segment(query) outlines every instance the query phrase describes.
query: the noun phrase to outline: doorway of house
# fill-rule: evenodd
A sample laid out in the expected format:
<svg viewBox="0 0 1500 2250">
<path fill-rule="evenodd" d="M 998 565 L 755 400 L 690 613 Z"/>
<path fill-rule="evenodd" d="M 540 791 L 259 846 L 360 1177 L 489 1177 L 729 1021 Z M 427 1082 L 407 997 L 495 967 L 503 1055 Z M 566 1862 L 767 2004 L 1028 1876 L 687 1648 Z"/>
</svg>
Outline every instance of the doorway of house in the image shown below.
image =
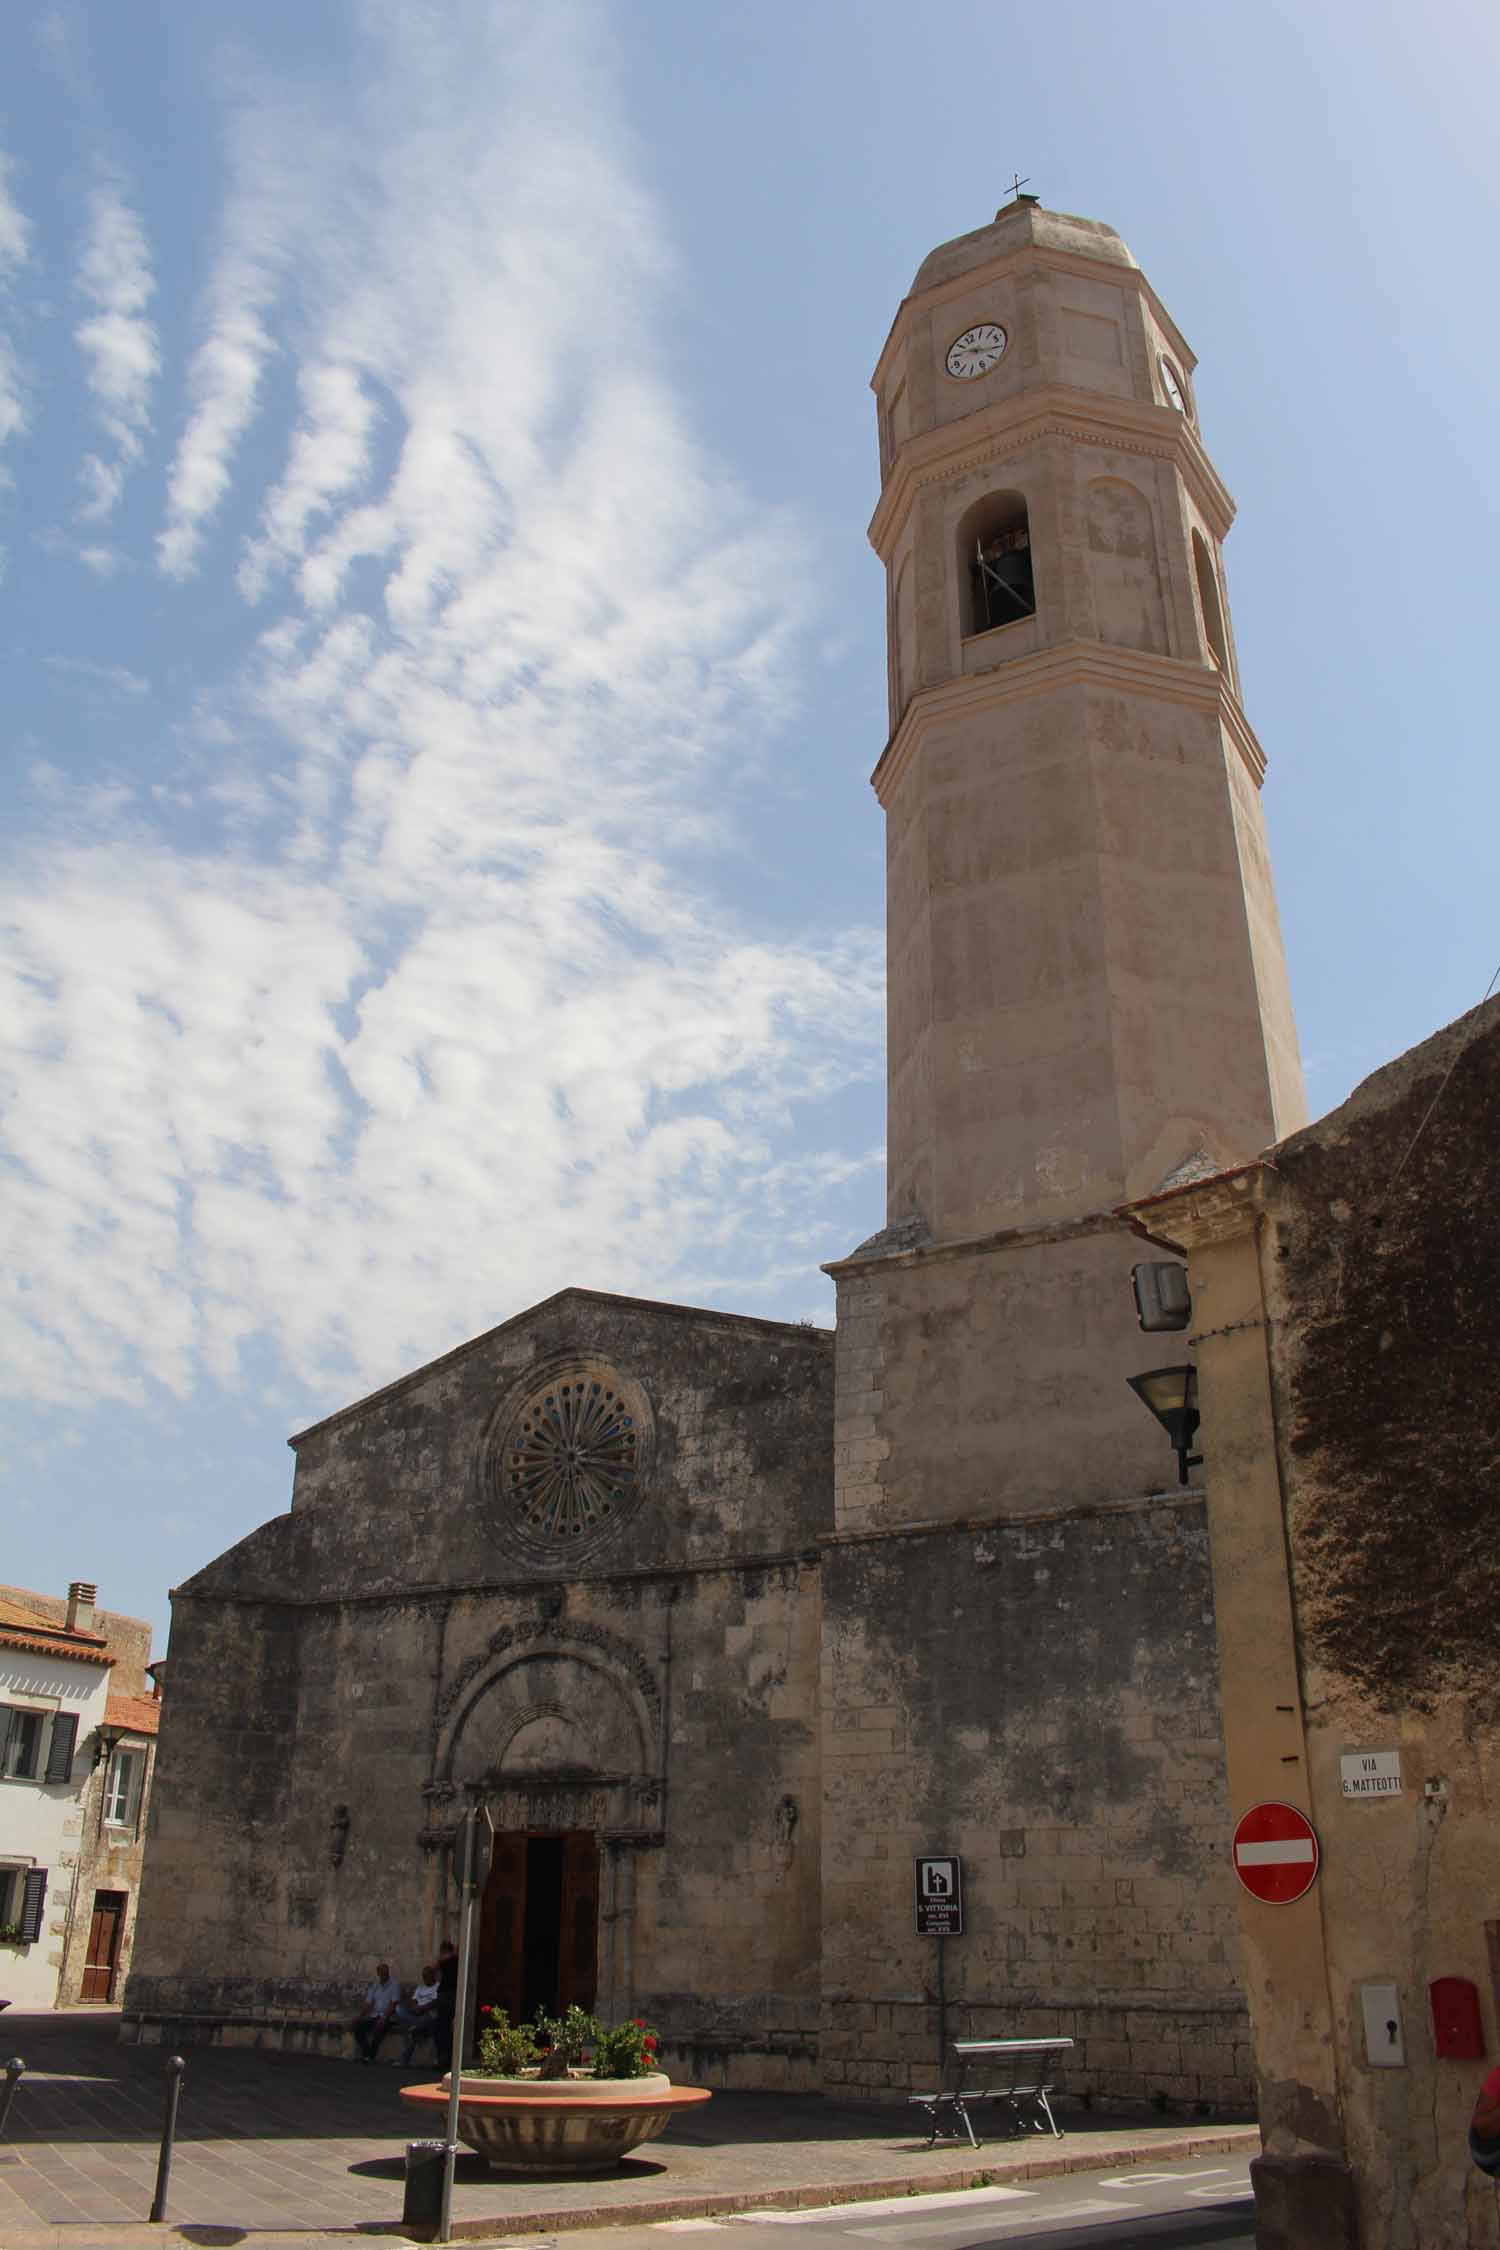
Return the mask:
<svg viewBox="0 0 1500 2250">
<path fill-rule="evenodd" d="M 481 1905 L 476 1983 L 477 2003 L 503 2008 L 513 2023 L 532 2019 L 539 2008 L 558 2015 L 573 2003 L 592 2011 L 596 1993 L 599 1862 L 598 1841 L 591 1831 L 499 1832 L 494 1836 L 489 1873 Z"/>
<path fill-rule="evenodd" d="M 84 1970 L 80 1990 L 82 2002 L 112 2002 L 128 1899 L 124 1892 L 96 1890 Z"/>
</svg>

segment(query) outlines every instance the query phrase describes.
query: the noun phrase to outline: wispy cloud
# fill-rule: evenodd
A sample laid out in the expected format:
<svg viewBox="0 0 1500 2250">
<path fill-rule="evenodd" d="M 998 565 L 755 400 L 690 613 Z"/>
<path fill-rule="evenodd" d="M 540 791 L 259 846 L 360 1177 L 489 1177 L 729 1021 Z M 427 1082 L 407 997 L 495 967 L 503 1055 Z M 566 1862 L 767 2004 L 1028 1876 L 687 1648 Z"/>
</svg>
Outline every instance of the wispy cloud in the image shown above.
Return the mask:
<svg viewBox="0 0 1500 2250">
<path fill-rule="evenodd" d="M 498 11 L 459 0 L 439 14 L 369 9 L 369 70 L 353 108 L 287 118 L 274 87 L 251 96 L 244 145 L 315 147 L 316 169 L 238 168 L 161 558 L 223 604 L 256 602 L 252 659 L 199 697 L 198 756 L 174 789 L 68 824 L 18 866 L 0 967 L 0 1092 L 15 1169 L 0 1210 L 0 1362 L 34 1395 L 123 1395 L 232 1374 L 252 1338 L 322 1387 L 381 1379 L 566 1281 L 669 1293 L 695 1275 L 752 1283 L 812 1236 L 821 1200 L 865 1155 L 806 1139 L 800 1122 L 876 1059 L 880 946 L 868 936 L 772 937 L 730 906 L 712 851 L 732 837 L 735 774 L 791 711 L 814 578 L 799 527 L 755 507 L 689 433 L 659 365 L 657 284 L 669 255 L 590 60 L 587 15 Z M 277 322 L 297 412 L 238 452 L 272 345 L 268 306 L 284 279 L 297 313 Z M 225 502 L 257 527 L 237 558 L 205 567 L 207 524 Z M 192 794 L 194 841 L 162 824 Z"/>
<path fill-rule="evenodd" d="M 139 457 L 149 423 L 151 388 L 160 366 L 157 334 L 147 310 L 155 293 L 155 282 L 142 226 L 115 184 L 106 182 L 90 195 L 88 227 L 79 267 L 78 288 L 95 310 L 75 331 L 100 420 L 113 448 L 112 458 L 90 453 L 80 471 L 85 497 L 80 513 L 88 520 L 102 519 L 112 513 L 130 469 Z"/>
<path fill-rule="evenodd" d="M 0 318 L 5 315 L 12 282 L 29 255 L 31 229 L 14 196 L 11 183 L 15 166 L 0 150 Z M 0 445 L 21 432 L 25 428 L 26 416 L 20 366 L 13 338 L 6 327 L 0 325 Z"/>
</svg>

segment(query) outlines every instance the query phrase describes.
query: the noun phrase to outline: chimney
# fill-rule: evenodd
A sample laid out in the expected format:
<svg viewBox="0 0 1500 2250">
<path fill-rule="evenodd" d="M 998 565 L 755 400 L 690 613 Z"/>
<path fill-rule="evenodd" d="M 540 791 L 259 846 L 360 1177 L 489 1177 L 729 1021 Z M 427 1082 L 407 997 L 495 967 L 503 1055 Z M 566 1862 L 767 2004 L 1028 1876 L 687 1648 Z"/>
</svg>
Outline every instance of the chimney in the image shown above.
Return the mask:
<svg viewBox="0 0 1500 2250">
<path fill-rule="evenodd" d="M 69 1584 L 66 1617 L 66 1629 L 71 1632 L 92 1633 L 95 1628 L 95 1605 L 97 1594 L 96 1585 L 87 1582 L 76 1581 Z"/>
</svg>

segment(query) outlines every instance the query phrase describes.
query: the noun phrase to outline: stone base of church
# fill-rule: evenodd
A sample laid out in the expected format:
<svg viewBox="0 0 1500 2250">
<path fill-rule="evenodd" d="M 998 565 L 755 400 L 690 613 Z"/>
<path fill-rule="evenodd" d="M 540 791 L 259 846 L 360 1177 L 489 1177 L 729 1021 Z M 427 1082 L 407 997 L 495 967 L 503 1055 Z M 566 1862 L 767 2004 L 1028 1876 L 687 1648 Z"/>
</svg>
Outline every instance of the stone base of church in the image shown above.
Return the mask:
<svg viewBox="0 0 1500 2250">
<path fill-rule="evenodd" d="M 970 2002 L 947 2011 L 947 2038 L 1071 2038 L 1075 2048 L 1058 2070 L 1058 2085 L 1067 2096 L 1101 2107 L 1151 2104 L 1173 2114 L 1253 2114 L 1255 2104 L 1250 2024 L 1246 2009 L 1237 2003 L 1196 2007 L 1142 2002 L 1128 2007 L 1001 2006 Z M 821 2044 L 821 2082 L 828 2093 L 861 2100 L 899 2098 L 939 2083 L 938 2011 L 930 2002 L 851 1999 L 826 2005 Z"/>
<path fill-rule="evenodd" d="M 245 2047 L 339 2058 L 352 2055 L 351 2018 L 300 2018 L 266 2014 L 160 2013 L 137 2009 L 122 2014 L 119 2036 L 122 2043 L 161 2047 L 176 2051 L 192 2046 Z M 399 2053 L 398 2037 L 393 2033 L 387 2049 L 391 2060 Z"/>
</svg>

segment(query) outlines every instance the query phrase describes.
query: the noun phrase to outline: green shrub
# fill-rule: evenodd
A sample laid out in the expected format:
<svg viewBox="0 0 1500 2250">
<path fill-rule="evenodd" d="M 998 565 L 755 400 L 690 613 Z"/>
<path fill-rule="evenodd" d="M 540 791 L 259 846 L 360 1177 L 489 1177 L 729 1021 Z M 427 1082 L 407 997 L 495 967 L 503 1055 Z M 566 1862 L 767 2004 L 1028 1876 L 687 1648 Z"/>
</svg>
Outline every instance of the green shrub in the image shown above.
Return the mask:
<svg viewBox="0 0 1500 2250">
<path fill-rule="evenodd" d="M 657 2036 L 642 2018 L 634 2018 L 612 2029 L 601 2029 L 595 2047 L 591 2075 L 596 2079 L 641 2077 L 657 2070 Z"/>
<path fill-rule="evenodd" d="M 516 2076 L 537 2063 L 539 2051 L 531 2026 L 511 2025 L 506 2010 L 485 2005 L 479 2009 L 479 2031 L 477 2043 L 477 2067 L 480 2073 L 504 2076 Z"/>
</svg>

